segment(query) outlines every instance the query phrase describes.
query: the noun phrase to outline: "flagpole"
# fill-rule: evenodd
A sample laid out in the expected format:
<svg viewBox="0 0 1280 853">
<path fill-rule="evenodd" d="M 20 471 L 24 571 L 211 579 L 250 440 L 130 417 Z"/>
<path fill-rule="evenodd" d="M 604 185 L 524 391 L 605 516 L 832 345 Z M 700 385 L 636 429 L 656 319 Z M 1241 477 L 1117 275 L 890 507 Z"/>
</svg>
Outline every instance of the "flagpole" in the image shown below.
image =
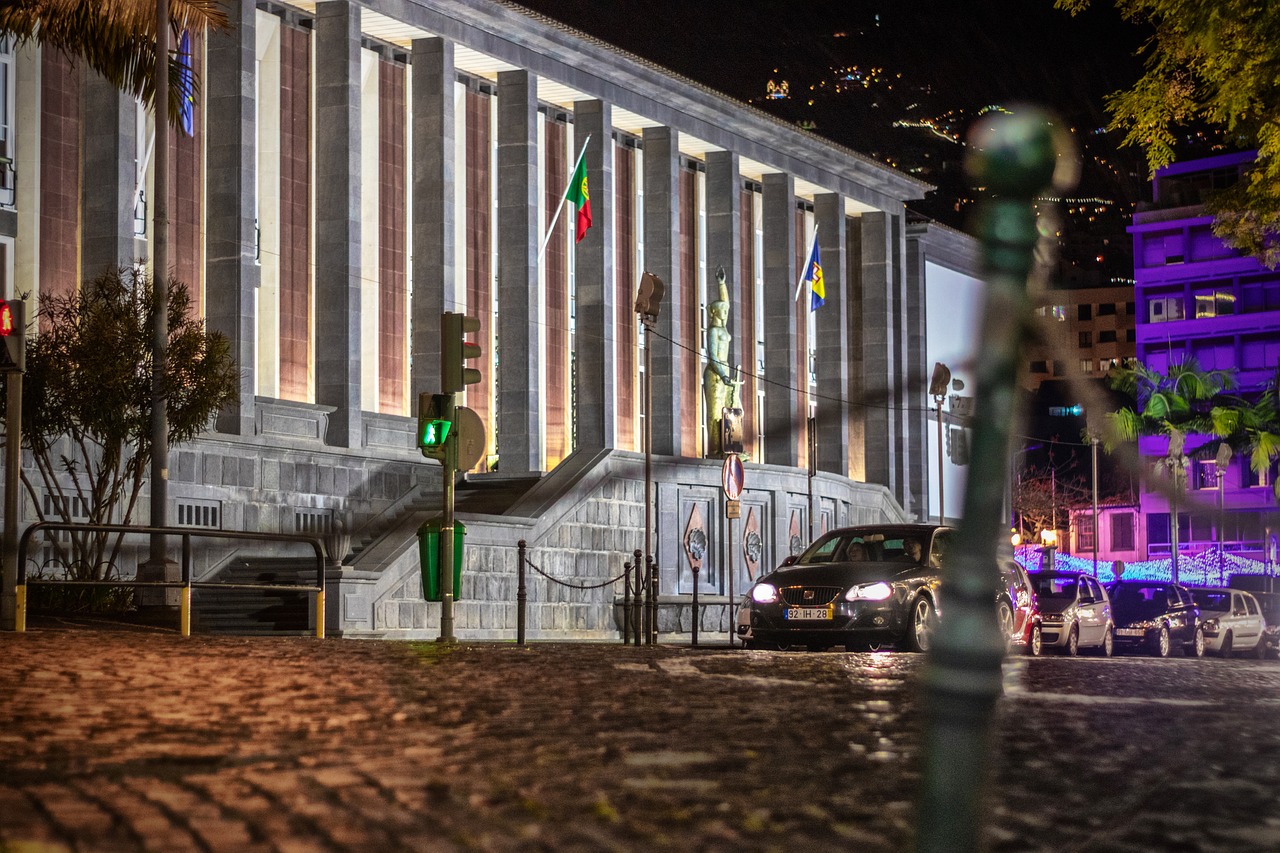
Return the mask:
<svg viewBox="0 0 1280 853">
<path fill-rule="evenodd" d="M 816 223 L 814 229 L 811 239 L 800 274 L 795 293 L 793 297 L 793 302 L 800 298 L 801 290 L 806 279 L 805 277 L 812 259 L 813 249 L 816 242 L 818 227 Z"/>
<path fill-rule="evenodd" d="M 592 134 L 588 134 L 584 141 L 581 151 L 575 162 L 564 191 L 560 194 L 560 201 L 541 245 L 537 260 L 537 266 L 540 267 L 550 238 L 553 232 L 561 211 L 567 199 L 567 193 L 579 166 L 585 155 L 586 149 Z"/>
</svg>

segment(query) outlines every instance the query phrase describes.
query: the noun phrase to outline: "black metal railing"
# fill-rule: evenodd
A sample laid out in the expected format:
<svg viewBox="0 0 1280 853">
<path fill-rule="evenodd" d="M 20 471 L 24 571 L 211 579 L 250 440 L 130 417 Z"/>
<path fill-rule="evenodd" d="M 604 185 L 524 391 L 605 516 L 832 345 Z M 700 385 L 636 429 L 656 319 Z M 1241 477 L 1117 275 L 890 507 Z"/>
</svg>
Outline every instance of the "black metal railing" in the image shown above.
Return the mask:
<svg viewBox="0 0 1280 853">
<path fill-rule="evenodd" d="M 181 589 L 179 615 L 181 636 L 190 636 L 192 590 L 196 588 L 241 589 L 310 592 L 316 593 L 314 609 L 315 636 L 323 639 L 325 620 L 325 560 L 323 543 L 319 537 L 299 535 L 193 529 L 188 527 L 146 527 L 123 525 L 103 525 L 80 523 L 39 522 L 28 527 L 19 539 L 16 594 L 15 631 L 26 630 L 26 602 L 28 586 L 132 587 Z M 180 581 L 157 581 L 134 579 L 73 580 L 27 579 L 26 565 L 29 545 L 35 534 L 44 531 L 58 531 L 172 536 L 181 539 Z M 295 584 L 197 582 L 192 580 L 192 537 L 204 538 L 303 544 L 311 546 L 316 555 L 316 581 L 315 585 Z"/>
</svg>

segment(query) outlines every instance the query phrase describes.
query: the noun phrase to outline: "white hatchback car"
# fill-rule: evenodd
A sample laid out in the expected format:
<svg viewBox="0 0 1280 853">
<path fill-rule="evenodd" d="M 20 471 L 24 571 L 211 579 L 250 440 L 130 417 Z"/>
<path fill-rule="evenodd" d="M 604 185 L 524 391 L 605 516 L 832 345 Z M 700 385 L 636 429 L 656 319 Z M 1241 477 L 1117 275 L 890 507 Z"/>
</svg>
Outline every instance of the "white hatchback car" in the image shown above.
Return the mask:
<svg viewBox="0 0 1280 853">
<path fill-rule="evenodd" d="M 1262 657 L 1267 653 L 1264 634 L 1266 623 L 1259 604 L 1252 594 L 1241 590 L 1222 588 L 1191 589 L 1194 598 L 1201 611 L 1202 624 L 1207 652 L 1216 653 L 1229 658 L 1235 650 Z"/>
</svg>

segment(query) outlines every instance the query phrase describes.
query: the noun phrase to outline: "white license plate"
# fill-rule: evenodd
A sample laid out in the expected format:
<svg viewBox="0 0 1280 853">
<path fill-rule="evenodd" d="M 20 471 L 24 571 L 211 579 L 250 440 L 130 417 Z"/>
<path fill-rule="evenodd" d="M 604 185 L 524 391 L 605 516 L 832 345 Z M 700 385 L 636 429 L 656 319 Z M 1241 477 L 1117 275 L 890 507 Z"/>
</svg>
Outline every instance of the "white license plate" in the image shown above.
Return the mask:
<svg viewBox="0 0 1280 853">
<path fill-rule="evenodd" d="M 786 609 L 785 618 L 789 620 L 830 620 L 834 617 L 830 606 L 813 608 L 794 607 Z"/>
<path fill-rule="evenodd" d="M 1145 635 L 1145 629 L 1121 628 L 1115 631 L 1117 636 L 1134 637 L 1141 637 Z"/>
</svg>

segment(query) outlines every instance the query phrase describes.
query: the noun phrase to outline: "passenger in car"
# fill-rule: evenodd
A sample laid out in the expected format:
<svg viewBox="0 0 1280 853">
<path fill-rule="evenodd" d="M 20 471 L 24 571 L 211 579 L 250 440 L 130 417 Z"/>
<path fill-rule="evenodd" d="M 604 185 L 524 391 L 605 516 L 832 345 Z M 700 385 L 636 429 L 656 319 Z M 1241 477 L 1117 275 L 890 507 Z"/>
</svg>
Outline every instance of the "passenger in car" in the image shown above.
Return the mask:
<svg viewBox="0 0 1280 853">
<path fill-rule="evenodd" d="M 912 538 L 908 538 L 903 540 L 903 553 L 902 558 L 915 563 L 921 562 L 923 555 L 923 548 L 922 544 L 918 539 Z"/>
<path fill-rule="evenodd" d="M 861 542 L 854 541 L 847 546 L 845 559 L 852 562 L 865 561 L 869 558 L 865 545 Z"/>
</svg>

